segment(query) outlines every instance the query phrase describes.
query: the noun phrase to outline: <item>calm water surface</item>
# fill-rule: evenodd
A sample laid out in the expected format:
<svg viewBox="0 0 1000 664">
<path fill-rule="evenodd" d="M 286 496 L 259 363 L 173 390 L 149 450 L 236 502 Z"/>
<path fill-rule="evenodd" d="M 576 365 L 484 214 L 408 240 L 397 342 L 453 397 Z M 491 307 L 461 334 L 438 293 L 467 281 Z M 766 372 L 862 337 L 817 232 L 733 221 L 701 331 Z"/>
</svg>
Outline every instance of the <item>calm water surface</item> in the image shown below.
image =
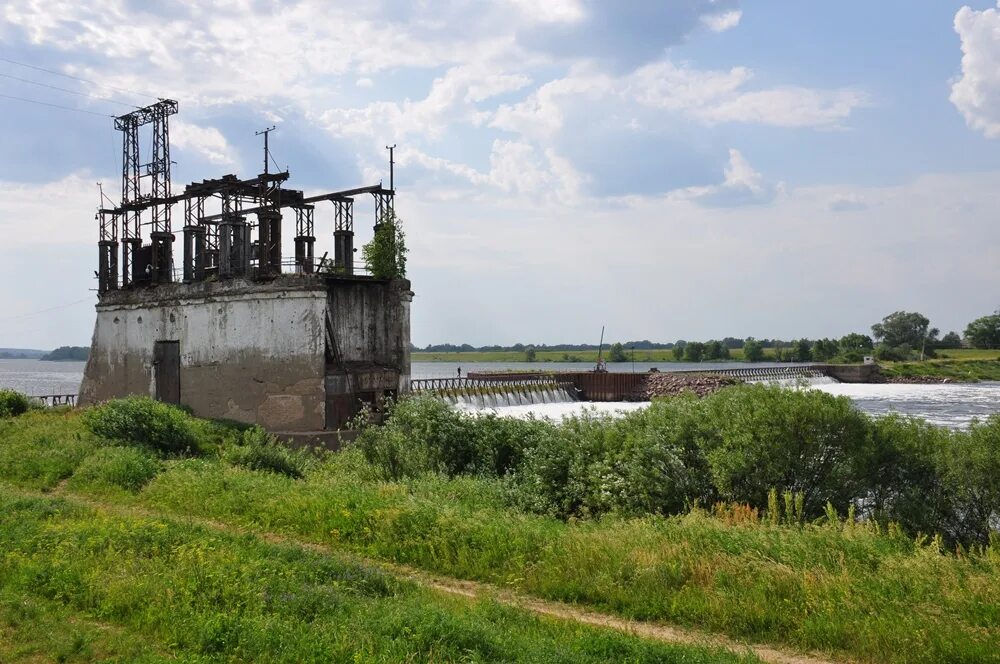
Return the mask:
<svg viewBox="0 0 1000 664">
<path fill-rule="evenodd" d="M 918 416 L 939 425 L 958 428 L 965 427 L 975 418 L 981 419 L 1000 412 L 1000 383 L 917 385 L 893 384 L 821 384 L 812 387 L 832 394 L 850 397 L 864 412 L 879 415 L 892 412 Z M 0 388 L 12 388 L 30 395 L 74 394 L 79 390 L 85 362 L 49 362 L 37 360 L 0 360 Z M 411 368 L 413 378 L 451 377 L 456 375 L 460 365 L 464 376 L 470 371 L 517 369 L 552 371 L 593 369 L 593 363 L 477 363 L 463 364 L 431 362 L 414 362 Z M 498 413 L 514 417 L 539 416 L 558 418 L 588 409 L 603 412 L 634 410 L 649 405 L 640 403 L 551 403 L 497 408 Z M 653 366 L 663 371 L 689 369 L 736 368 L 743 366 L 776 366 L 762 363 L 752 364 L 729 362 L 725 363 L 635 363 L 635 372 L 644 372 Z M 628 372 L 632 370 L 632 363 L 608 364 L 609 371 Z"/>
<path fill-rule="evenodd" d="M 85 362 L 69 361 L 55 361 L 0 359 L 0 388 L 11 388 L 32 396 L 51 395 L 76 394 L 82 380 Z"/>
</svg>

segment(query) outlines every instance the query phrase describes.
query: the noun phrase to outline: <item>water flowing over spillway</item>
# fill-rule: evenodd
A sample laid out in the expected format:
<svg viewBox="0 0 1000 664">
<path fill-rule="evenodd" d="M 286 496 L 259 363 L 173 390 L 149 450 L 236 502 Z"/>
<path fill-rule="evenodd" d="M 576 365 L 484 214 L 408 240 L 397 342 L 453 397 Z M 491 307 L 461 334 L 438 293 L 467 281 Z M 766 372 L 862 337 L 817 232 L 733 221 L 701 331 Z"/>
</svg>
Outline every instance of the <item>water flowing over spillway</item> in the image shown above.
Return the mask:
<svg viewBox="0 0 1000 664">
<path fill-rule="evenodd" d="M 443 394 L 438 397 L 463 410 L 481 410 L 522 406 L 570 403 L 579 401 L 572 386 L 559 384 L 522 386 L 518 385 L 505 385 L 501 383 L 492 388 L 475 388 L 450 394 Z"/>
</svg>

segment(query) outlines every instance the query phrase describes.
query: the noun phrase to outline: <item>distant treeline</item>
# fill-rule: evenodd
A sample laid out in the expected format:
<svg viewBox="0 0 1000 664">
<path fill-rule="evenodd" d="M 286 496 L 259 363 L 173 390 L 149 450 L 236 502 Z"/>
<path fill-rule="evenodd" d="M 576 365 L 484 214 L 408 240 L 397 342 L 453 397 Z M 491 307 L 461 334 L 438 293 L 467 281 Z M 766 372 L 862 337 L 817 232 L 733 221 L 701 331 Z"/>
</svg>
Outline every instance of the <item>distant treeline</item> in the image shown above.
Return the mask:
<svg viewBox="0 0 1000 664">
<path fill-rule="evenodd" d="M 8 348 L 0 348 L 0 359 L 38 359 L 44 355 L 45 355 L 45 351 L 30 349 Z"/>
<path fill-rule="evenodd" d="M 429 344 L 422 348 L 411 344 L 411 350 L 423 352 L 523 352 L 530 348 L 540 351 L 599 351 L 599 344 L 556 344 L 552 345 L 544 344 L 518 343 L 508 346 L 499 345 L 475 346 L 468 344 L 446 344 Z M 671 350 L 677 346 L 685 346 L 688 342 L 684 340 L 663 343 L 642 340 L 634 341 L 615 342 L 625 348 L 639 350 Z M 745 340 L 741 338 L 726 337 L 719 342 L 723 346 L 730 349 L 737 349 L 743 347 Z M 788 346 L 793 342 L 774 339 L 763 339 L 758 341 L 763 348 L 770 348 Z M 606 342 L 603 347 L 606 349 L 615 344 Z"/>
<path fill-rule="evenodd" d="M 779 361 L 858 362 L 870 354 L 880 360 L 899 361 L 934 357 L 937 350 L 969 346 L 980 349 L 1000 348 L 1000 308 L 992 314 L 980 317 L 968 323 L 963 336 L 953 330 L 940 337 L 940 330 L 930 327 L 930 320 L 918 312 L 897 311 L 887 315 L 879 322 L 871 326 L 872 335 L 853 333 L 838 338 L 780 340 L 726 337 L 720 340 L 696 341 L 678 340 L 674 342 L 658 343 L 647 340 L 608 343 L 603 346 L 609 350 L 608 361 L 613 362 L 627 361 L 626 350 L 670 350 L 675 360 L 693 362 L 731 359 L 731 350 L 740 349 L 741 359 L 752 362 L 765 359 L 764 349 L 771 349 L 767 358 Z M 555 345 L 518 343 L 511 346 L 480 346 L 448 344 L 429 345 L 422 349 L 411 345 L 411 350 L 429 352 L 523 352 L 528 361 L 534 361 L 537 351 L 597 351 L 598 344 L 559 344 Z"/>
<path fill-rule="evenodd" d="M 62 346 L 42 356 L 40 359 L 44 361 L 86 361 L 89 356 L 89 348 L 73 346 Z"/>
</svg>

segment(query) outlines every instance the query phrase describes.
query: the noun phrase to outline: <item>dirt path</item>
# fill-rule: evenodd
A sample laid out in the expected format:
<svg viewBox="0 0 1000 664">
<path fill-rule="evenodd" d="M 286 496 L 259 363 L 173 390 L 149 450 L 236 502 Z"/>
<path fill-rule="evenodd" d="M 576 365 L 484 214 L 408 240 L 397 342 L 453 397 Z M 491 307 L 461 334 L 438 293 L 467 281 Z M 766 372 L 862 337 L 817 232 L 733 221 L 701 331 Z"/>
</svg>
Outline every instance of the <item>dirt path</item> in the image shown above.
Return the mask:
<svg viewBox="0 0 1000 664">
<path fill-rule="evenodd" d="M 56 496 L 98 511 L 115 515 L 151 518 L 198 526 L 223 533 L 254 536 L 269 543 L 295 547 L 335 557 L 344 561 L 377 568 L 437 592 L 476 600 L 489 599 L 539 615 L 609 629 L 643 638 L 666 643 L 720 648 L 739 654 L 751 653 L 769 664 L 845 664 L 850 660 L 832 660 L 813 654 L 804 654 L 766 645 L 742 643 L 720 635 L 662 624 L 629 620 L 561 602 L 541 599 L 513 592 L 488 583 L 439 576 L 411 567 L 364 557 L 351 552 L 277 533 L 265 532 L 197 516 L 172 514 L 143 507 L 107 503 L 67 491 L 64 483 L 45 493 L 25 490 L 5 484 L 6 489 L 26 496 L 37 497 Z"/>
</svg>

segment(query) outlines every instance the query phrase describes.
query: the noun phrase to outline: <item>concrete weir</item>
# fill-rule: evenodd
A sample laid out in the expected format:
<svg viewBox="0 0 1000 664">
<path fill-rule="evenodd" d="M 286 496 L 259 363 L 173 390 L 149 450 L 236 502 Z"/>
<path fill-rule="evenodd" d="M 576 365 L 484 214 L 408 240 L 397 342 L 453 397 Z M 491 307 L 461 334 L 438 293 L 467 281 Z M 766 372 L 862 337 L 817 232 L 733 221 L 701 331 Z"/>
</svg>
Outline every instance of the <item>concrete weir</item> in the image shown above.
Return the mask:
<svg viewBox="0 0 1000 664">
<path fill-rule="evenodd" d="M 156 287 L 107 291 L 100 295 L 91 350 L 79 396 L 81 406 L 136 393 L 188 406 L 197 416 L 238 420 L 285 432 L 315 432 L 340 428 L 366 403 L 376 405 L 382 398 L 409 390 L 409 332 L 410 282 L 404 279 L 391 280 L 315 274 L 284 274 L 265 281 L 240 278 L 161 284 Z"/>
</svg>

